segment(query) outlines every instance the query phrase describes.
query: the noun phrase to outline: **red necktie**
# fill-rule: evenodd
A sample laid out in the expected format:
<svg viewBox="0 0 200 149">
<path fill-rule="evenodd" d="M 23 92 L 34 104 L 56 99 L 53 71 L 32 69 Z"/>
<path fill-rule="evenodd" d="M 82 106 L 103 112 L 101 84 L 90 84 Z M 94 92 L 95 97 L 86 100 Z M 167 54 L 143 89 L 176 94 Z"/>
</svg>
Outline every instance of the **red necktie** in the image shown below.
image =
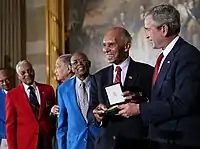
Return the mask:
<svg viewBox="0 0 200 149">
<path fill-rule="evenodd" d="M 158 58 L 156 62 L 154 73 L 153 78 L 153 84 L 155 84 L 159 71 L 160 65 L 162 60 L 164 56 L 163 53 L 161 53 Z"/>
<path fill-rule="evenodd" d="M 117 66 L 115 69 L 116 73 L 117 71 L 115 78 L 114 83 L 120 83 L 121 81 L 121 74 L 122 68 L 121 70 L 120 66 Z"/>
</svg>

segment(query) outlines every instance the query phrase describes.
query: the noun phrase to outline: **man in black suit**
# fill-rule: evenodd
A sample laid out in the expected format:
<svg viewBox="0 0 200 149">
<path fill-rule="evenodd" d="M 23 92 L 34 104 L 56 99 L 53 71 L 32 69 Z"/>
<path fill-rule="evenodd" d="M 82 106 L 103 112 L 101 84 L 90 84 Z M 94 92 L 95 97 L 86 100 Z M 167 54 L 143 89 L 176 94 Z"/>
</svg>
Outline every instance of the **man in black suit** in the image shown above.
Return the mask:
<svg viewBox="0 0 200 149">
<path fill-rule="evenodd" d="M 103 40 L 103 51 L 105 54 L 109 63 L 112 65 L 101 70 L 95 74 L 91 82 L 91 101 L 90 106 L 93 111 L 97 123 L 101 128 L 100 136 L 97 141 L 96 149 L 128 149 L 137 148 L 141 149 L 146 148 L 145 138 L 147 134 L 147 129 L 143 124 L 140 116 L 132 117 L 128 117 L 118 116 L 117 113 L 110 116 L 102 116 L 110 105 L 106 92 L 105 87 L 112 85 L 117 82 L 120 82 L 123 90 L 126 95 L 125 99 L 127 108 L 132 104 L 129 98 L 131 93 L 136 91 L 142 93 L 146 97 L 150 96 L 151 85 L 153 72 L 153 68 L 148 65 L 133 61 L 129 55 L 129 51 L 131 46 L 131 42 L 132 38 L 128 31 L 123 28 L 119 27 L 113 27 L 107 31 L 105 36 Z M 116 73 L 116 68 L 121 69 L 120 73 L 117 71 Z"/>
<path fill-rule="evenodd" d="M 150 101 L 149 103 L 133 104 L 129 109 L 129 116 L 140 115 L 144 121 L 150 125 L 149 134 L 150 139 L 152 142 L 152 149 L 194 149 L 200 148 L 200 52 L 193 46 L 185 41 L 178 35 L 180 31 L 180 14 L 173 6 L 165 4 L 166 5 L 159 5 L 154 7 L 148 11 L 145 17 L 144 23 L 146 31 L 146 38 L 151 42 L 154 49 L 162 49 L 162 52 L 157 61 L 153 80 L 154 80 Z M 122 110 L 119 115 L 127 115 Z M 124 107 L 118 107 L 122 109 Z"/>
</svg>

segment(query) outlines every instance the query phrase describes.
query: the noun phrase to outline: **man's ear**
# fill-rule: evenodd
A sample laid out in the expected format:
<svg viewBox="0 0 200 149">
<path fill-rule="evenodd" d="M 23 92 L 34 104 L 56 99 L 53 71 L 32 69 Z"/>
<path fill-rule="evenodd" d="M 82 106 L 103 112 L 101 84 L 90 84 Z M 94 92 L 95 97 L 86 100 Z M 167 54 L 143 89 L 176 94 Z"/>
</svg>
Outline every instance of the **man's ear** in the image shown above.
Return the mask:
<svg viewBox="0 0 200 149">
<path fill-rule="evenodd" d="M 88 61 L 88 65 L 90 69 L 91 66 L 91 61 Z"/>
<path fill-rule="evenodd" d="M 125 46 L 125 52 L 128 52 L 129 51 L 131 47 L 131 43 L 129 42 L 127 42 Z"/>
<path fill-rule="evenodd" d="M 72 70 L 72 69 L 71 65 L 68 65 L 67 67 L 69 72 L 73 71 Z"/>
<path fill-rule="evenodd" d="M 169 31 L 169 27 L 165 24 L 164 24 L 161 29 L 163 33 L 163 36 L 167 37 L 165 36 L 167 36 Z"/>
<path fill-rule="evenodd" d="M 20 80 L 19 75 L 20 74 L 16 73 L 17 78 Z"/>
</svg>

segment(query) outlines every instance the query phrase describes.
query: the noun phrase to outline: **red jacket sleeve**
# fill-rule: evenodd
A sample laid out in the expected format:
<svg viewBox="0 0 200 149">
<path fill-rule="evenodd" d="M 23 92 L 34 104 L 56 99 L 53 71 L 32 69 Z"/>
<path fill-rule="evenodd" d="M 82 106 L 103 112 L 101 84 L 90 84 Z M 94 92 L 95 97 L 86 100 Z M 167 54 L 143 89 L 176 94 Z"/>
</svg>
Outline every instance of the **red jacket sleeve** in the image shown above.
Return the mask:
<svg viewBox="0 0 200 149">
<path fill-rule="evenodd" d="M 8 146 L 9 149 L 17 149 L 17 139 L 16 132 L 17 130 L 16 131 L 17 126 L 15 125 L 17 125 L 16 120 L 16 113 L 14 105 L 11 98 L 10 99 L 9 92 L 6 96 L 6 134 Z"/>
</svg>

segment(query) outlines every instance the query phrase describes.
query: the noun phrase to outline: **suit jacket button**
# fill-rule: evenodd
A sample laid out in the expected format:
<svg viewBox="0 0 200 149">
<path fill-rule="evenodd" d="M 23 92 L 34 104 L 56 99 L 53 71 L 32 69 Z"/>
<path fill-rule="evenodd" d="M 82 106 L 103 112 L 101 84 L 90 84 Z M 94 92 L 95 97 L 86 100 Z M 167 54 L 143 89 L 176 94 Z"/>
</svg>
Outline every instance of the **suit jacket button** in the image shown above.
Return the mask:
<svg viewBox="0 0 200 149">
<path fill-rule="evenodd" d="M 88 139 L 84 138 L 84 142 L 87 142 L 87 140 Z"/>
<path fill-rule="evenodd" d="M 113 140 L 116 140 L 116 136 L 113 136 Z"/>
</svg>

